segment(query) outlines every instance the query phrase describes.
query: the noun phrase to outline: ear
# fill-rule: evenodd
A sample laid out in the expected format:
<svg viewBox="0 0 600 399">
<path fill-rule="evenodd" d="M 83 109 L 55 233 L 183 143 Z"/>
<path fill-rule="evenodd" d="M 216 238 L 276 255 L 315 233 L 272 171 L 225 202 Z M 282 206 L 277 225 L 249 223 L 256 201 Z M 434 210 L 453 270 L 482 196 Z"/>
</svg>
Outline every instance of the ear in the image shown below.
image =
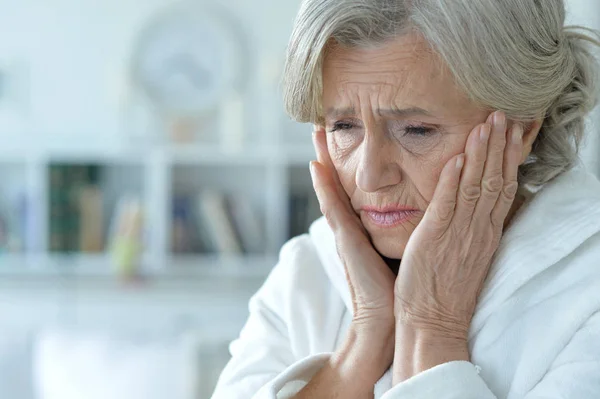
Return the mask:
<svg viewBox="0 0 600 399">
<path fill-rule="evenodd" d="M 524 163 L 531 152 L 533 144 L 535 141 L 539 133 L 543 123 L 543 119 L 538 119 L 531 122 L 524 124 L 523 145 L 523 150 L 520 165 Z"/>
</svg>

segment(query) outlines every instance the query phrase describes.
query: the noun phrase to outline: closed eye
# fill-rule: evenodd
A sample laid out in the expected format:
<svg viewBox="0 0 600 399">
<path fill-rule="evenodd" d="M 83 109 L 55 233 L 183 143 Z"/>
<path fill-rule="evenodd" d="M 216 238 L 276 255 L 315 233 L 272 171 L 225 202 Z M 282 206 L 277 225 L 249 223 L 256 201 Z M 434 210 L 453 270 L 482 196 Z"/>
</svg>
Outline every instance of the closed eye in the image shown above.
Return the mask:
<svg viewBox="0 0 600 399">
<path fill-rule="evenodd" d="M 330 131 L 332 132 L 344 130 L 350 130 L 354 128 L 356 126 L 352 123 L 346 122 L 335 122 L 333 125 L 333 126 Z"/>
<path fill-rule="evenodd" d="M 409 135 L 418 136 L 426 136 L 430 134 L 435 130 L 431 128 L 423 126 L 407 126 L 405 129 L 405 134 Z"/>
</svg>

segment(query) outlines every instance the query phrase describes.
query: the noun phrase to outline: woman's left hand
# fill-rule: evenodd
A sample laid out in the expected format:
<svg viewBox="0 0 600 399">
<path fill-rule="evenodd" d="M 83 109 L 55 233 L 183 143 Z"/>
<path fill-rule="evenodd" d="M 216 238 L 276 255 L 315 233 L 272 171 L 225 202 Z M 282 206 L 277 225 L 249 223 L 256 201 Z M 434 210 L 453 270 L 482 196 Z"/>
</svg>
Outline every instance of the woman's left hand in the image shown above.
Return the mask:
<svg viewBox="0 0 600 399">
<path fill-rule="evenodd" d="M 466 348 L 469 327 L 483 283 L 487 275 L 492 258 L 500 242 L 504 223 L 517 192 L 517 173 L 522 154 L 523 127 L 516 122 L 507 133 L 507 121 L 503 112 L 495 112 L 488 118 L 487 122 L 478 126 L 471 132 L 467 141 L 465 153 L 451 159 L 444 167 L 433 197 L 422 220 L 411 236 L 404 252 L 395 286 L 395 303 L 396 329 L 408 329 L 434 337 L 437 342 L 447 341 L 463 342 Z"/>
</svg>

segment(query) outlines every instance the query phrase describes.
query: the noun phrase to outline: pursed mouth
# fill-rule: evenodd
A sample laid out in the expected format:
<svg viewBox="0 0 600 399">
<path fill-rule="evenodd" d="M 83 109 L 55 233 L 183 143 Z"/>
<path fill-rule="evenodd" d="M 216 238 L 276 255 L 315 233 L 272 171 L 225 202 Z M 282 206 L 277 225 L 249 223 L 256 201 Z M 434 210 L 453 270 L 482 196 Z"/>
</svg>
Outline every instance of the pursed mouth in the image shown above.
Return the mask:
<svg viewBox="0 0 600 399">
<path fill-rule="evenodd" d="M 378 211 L 370 210 L 365 210 L 364 213 L 370 222 L 378 226 L 383 227 L 394 227 L 403 223 L 407 221 L 417 214 L 419 212 L 415 210 L 399 210 L 382 212 Z"/>
</svg>

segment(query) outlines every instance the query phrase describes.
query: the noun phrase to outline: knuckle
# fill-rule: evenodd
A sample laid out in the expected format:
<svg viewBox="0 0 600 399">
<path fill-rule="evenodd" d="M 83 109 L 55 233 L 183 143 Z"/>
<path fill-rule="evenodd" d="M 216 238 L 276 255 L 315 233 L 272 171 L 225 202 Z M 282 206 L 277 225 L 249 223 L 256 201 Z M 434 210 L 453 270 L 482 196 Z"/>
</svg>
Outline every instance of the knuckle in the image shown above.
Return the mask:
<svg viewBox="0 0 600 399">
<path fill-rule="evenodd" d="M 467 203 L 471 204 L 475 204 L 479 198 L 481 194 L 481 190 L 480 186 L 476 185 L 468 185 L 460 189 L 460 191 L 462 200 Z"/>
<path fill-rule="evenodd" d="M 504 185 L 504 180 L 502 176 L 501 175 L 497 175 L 487 178 L 485 178 L 482 183 L 483 188 L 485 192 L 489 194 L 490 193 L 495 194 L 501 191 Z"/>
<path fill-rule="evenodd" d="M 518 183 L 515 181 L 511 181 L 504 185 L 503 192 L 504 196 L 509 199 L 513 199 L 516 195 L 518 190 Z"/>
<path fill-rule="evenodd" d="M 506 132 L 504 129 L 501 134 L 500 131 L 496 138 L 497 140 L 496 145 L 490 150 L 501 159 L 502 158 L 505 151 L 506 143 Z"/>
<path fill-rule="evenodd" d="M 454 208 L 454 203 L 446 202 L 438 205 L 433 209 L 433 213 L 438 222 L 447 222 L 451 220 L 453 214 Z"/>
<path fill-rule="evenodd" d="M 490 219 L 490 220 L 492 227 L 494 231 L 500 231 L 503 229 L 505 218 L 500 216 L 495 216 Z"/>
</svg>

